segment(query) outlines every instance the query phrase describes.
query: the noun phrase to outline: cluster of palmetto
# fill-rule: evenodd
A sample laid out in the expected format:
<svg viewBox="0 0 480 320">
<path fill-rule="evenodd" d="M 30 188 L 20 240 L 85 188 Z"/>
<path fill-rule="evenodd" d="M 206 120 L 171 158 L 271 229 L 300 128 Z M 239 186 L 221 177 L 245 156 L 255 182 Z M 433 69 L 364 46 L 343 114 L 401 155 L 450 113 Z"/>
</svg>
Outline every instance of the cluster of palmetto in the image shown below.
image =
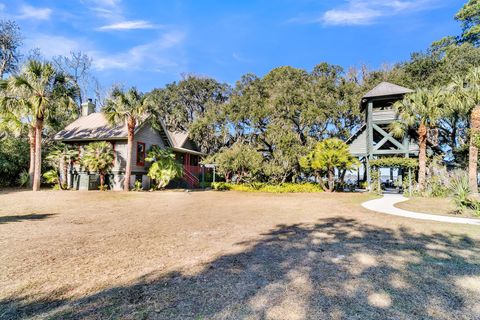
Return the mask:
<svg viewBox="0 0 480 320">
<path fill-rule="evenodd" d="M 30 164 L 29 168 L 30 184 L 34 191 L 40 190 L 41 180 L 43 131 L 45 122 L 54 121 L 61 110 L 71 114 L 72 118 L 77 114 L 78 106 L 75 101 L 80 90 L 70 76 L 56 70 L 51 63 L 30 60 L 22 67 L 21 71 L 0 82 L 0 110 L 2 126 L 6 126 L 19 132 L 28 132 L 30 147 Z M 111 125 L 126 123 L 128 130 L 128 150 L 124 186 L 124 190 L 129 190 L 130 183 L 131 163 L 134 134 L 137 124 L 145 119 L 149 109 L 153 102 L 150 96 L 142 94 L 135 88 L 124 91 L 119 88 L 114 88 L 105 103 L 103 111 Z M 100 173 L 102 185 L 105 172 L 103 162 L 114 162 L 101 157 L 102 151 L 107 146 L 92 144 L 82 162 L 86 168 Z M 73 160 L 76 156 L 74 152 L 63 146 L 50 154 L 47 160 L 51 163 L 62 163 L 63 177 L 67 176 L 65 163 Z M 56 181 L 62 186 L 59 176 Z"/>
<path fill-rule="evenodd" d="M 418 135 L 419 157 L 418 187 L 419 191 L 423 191 L 426 181 L 427 144 L 429 133 L 435 133 L 441 120 L 453 116 L 461 118 L 469 125 L 470 129 L 469 164 L 469 182 L 471 190 L 476 195 L 478 191 L 477 178 L 478 156 L 478 143 L 480 135 L 480 68 L 474 68 L 468 74 L 463 77 L 456 77 L 452 81 L 446 88 L 436 88 L 431 90 L 421 89 L 413 93 L 408 95 L 402 100 L 397 102 L 394 106 L 399 114 L 400 120 L 395 122 L 391 125 L 394 135 L 401 137 L 410 128 L 415 128 Z M 451 130 L 456 130 L 454 125 Z"/>
</svg>

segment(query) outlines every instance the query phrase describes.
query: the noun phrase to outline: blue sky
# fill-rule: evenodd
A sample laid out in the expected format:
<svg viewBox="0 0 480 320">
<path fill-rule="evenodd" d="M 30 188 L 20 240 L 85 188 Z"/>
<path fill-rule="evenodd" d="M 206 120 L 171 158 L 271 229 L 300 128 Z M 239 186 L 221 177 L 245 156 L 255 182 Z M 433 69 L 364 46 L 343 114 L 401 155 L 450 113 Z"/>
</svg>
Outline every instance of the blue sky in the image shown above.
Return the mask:
<svg viewBox="0 0 480 320">
<path fill-rule="evenodd" d="M 289 65 L 310 70 L 319 62 L 325 61 L 346 67 L 364 63 L 373 68 L 407 59 L 411 52 L 425 49 L 431 42 L 445 36 L 459 33 L 459 24 L 452 19 L 464 1 L 454 0 L 260 0 L 225 1 L 201 0 L 161 0 L 155 1 L 95 0 L 0 0 L 0 16 L 17 20 L 24 35 L 24 50 L 38 47 L 44 56 L 48 57 L 80 50 L 89 54 L 93 59 L 93 72 L 105 87 L 117 82 L 126 86 L 135 85 L 145 91 L 180 79 L 182 72 L 214 77 L 220 81 L 233 83 L 243 74 L 251 72 L 261 75 L 278 66 Z"/>
</svg>

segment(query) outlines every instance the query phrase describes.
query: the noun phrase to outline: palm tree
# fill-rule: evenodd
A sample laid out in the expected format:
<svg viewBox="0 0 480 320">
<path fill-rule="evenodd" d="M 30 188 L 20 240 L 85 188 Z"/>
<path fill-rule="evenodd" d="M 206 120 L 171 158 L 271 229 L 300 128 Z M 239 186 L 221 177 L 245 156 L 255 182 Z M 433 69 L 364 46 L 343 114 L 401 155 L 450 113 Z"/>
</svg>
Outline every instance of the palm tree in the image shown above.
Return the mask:
<svg viewBox="0 0 480 320">
<path fill-rule="evenodd" d="M 33 190 L 37 192 L 40 188 L 41 168 L 42 157 L 41 153 L 42 141 L 42 133 L 44 125 L 44 121 L 49 117 L 51 113 L 55 113 L 59 109 L 76 109 L 74 101 L 76 90 L 72 89 L 73 85 L 67 76 L 56 71 L 51 63 L 29 60 L 25 65 L 21 73 L 12 77 L 8 82 L 7 87 L 7 91 L 10 96 L 21 98 L 25 106 L 29 108 L 27 114 L 33 118 L 35 130 L 34 137 L 35 141 Z"/>
<path fill-rule="evenodd" d="M 68 164 L 77 159 L 79 154 L 78 150 L 74 147 L 65 144 L 61 144 L 52 151 L 47 155 L 46 160 L 54 167 L 57 172 L 62 172 L 59 179 L 59 183 L 60 189 L 68 189 L 68 181 L 67 177 L 68 173 Z M 62 177 L 63 175 L 63 180 L 62 182 Z"/>
<path fill-rule="evenodd" d="M 462 116 L 464 121 L 470 124 L 469 160 L 469 171 L 468 178 L 470 188 L 475 195 L 478 194 L 478 183 L 477 179 L 478 159 L 478 149 L 480 141 L 480 68 L 474 68 L 464 77 L 455 77 L 449 85 L 446 97 L 446 102 L 450 114 Z M 457 129 L 453 126 L 452 132 Z"/>
<path fill-rule="evenodd" d="M 304 170 L 315 173 L 319 179 L 319 182 L 322 188 L 326 191 L 333 192 L 335 189 L 335 168 L 339 171 L 344 170 L 351 170 L 358 166 L 359 163 L 357 159 L 352 156 L 346 143 L 337 138 L 330 138 L 317 143 L 312 152 L 308 155 L 300 159 L 300 165 Z M 328 188 L 324 187 L 321 177 L 325 172 L 327 174 Z"/>
<path fill-rule="evenodd" d="M 428 133 L 430 129 L 435 129 L 444 112 L 442 107 L 444 100 L 444 93 L 439 87 L 432 90 L 420 89 L 413 93 L 406 95 L 403 100 L 396 102 L 394 106 L 399 115 L 400 120 L 392 124 L 391 128 L 395 136 L 399 137 L 404 135 L 408 128 L 416 128 L 418 135 L 419 155 L 418 189 L 422 192 L 425 186 L 426 175 L 427 145 Z"/>
<path fill-rule="evenodd" d="M 150 167 L 148 172 L 148 176 L 154 180 L 155 180 L 157 189 L 162 189 L 166 187 L 171 180 L 181 176 L 182 175 L 183 167 L 175 158 L 175 154 L 169 149 L 163 149 L 154 145 L 149 151 L 146 159 L 144 160 L 152 163 Z"/>
<path fill-rule="evenodd" d="M 146 113 L 149 105 L 147 97 L 141 93 L 134 87 L 131 87 L 128 91 L 124 92 L 119 88 L 114 88 L 109 99 L 106 100 L 104 109 L 102 110 L 111 125 L 117 125 L 121 123 L 126 123 L 128 132 L 127 157 L 124 184 L 124 190 L 129 191 L 132 160 L 133 144 L 135 129 L 138 123 L 146 118 Z"/>
<path fill-rule="evenodd" d="M 81 160 L 82 165 L 89 171 L 94 172 L 98 172 L 100 176 L 100 190 L 104 190 L 105 175 L 110 171 L 114 164 L 114 152 L 112 146 L 109 142 L 104 141 L 100 141 L 91 143 L 85 147 L 85 150 Z"/>
<path fill-rule="evenodd" d="M 472 106 L 470 117 L 470 135 L 469 158 L 469 184 L 472 191 L 475 195 L 478 195 L 478 150 L 480 139 L 480 66 L 471 70 L 466 77 L 467 84 L 466 89 L 467 100 L 470 106 Z"/>
<path fill-rule="evenodd" d="M 29 178 L 28 182 L 30 187 L 33 186 L 35 154 L 35 127 L 34 120 L 30 112 L 32 109 L 28 101 L 19 95 L 15 96 L 9 96 L 7 91 L 8 85 L 8 81 L 3 81 L 1 85 L 3 91 L 0 100 L 0 126 L 4 132 L 8 132 L 17 135 L 23 135 L 26 131 L 29 141 L 30 150 L 29 167 L 28 174 Z"/>
</svg>

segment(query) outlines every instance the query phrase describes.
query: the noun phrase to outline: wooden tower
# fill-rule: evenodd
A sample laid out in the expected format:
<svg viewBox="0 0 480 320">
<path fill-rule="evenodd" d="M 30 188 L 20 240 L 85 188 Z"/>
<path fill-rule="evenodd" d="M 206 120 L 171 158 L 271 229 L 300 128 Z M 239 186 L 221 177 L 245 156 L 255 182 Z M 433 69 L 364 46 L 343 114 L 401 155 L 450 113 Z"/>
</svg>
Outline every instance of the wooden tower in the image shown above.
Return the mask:
<svg viewBox="0 0 480 320">
<path fill-rule="evenodd" d="M 371 178 L 369 161 L 382 157 L 394 156 L 415 157 L 418 155 L 418 145 L 409 133 L 400 139 L 393 136 L 388 126 L 393 122 L 398 119 L 398 115 L 393 108 L 393 104 L 397 101 L 402 99 L 405 94 L 413 92 L 413 90 L 390 83 L 386 82 L 382 82 L 362 97 L 361 105 L 361 109 L 364 114 L 365 120 L 364 124 L 348 141 L 351 153 L 358 158 L 365 165 L 366 181 L 370 184 Z"/>
</svg>

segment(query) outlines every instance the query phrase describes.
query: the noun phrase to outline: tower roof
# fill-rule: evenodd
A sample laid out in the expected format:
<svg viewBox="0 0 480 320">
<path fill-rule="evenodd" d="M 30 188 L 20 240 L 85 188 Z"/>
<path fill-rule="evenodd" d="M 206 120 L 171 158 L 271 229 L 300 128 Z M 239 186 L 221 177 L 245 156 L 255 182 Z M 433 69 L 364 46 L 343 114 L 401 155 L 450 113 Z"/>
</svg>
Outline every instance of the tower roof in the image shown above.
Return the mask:
<svg viewBox="0 0 480 320">
<path fill-rule="evenodd" d="M 394 84 L 387 82 L 381 82 L 381 83 L 364 95 L 363 98 L 369 98 L 387 96 L 391 96 L 400 95 L 413 92 L 413 90 Z"/>
</svg>

